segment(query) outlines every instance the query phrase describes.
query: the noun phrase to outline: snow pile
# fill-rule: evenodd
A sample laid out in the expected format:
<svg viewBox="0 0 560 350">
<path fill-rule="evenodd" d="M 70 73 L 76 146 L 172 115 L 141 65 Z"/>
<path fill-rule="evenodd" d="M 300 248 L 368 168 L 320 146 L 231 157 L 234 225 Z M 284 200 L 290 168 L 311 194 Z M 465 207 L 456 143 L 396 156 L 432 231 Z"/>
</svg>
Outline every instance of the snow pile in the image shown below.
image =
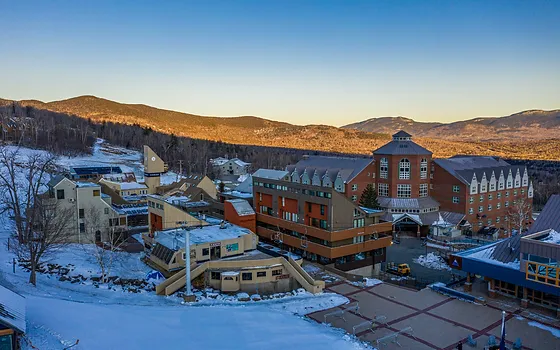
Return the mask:
<svg viewBox="0 0 560 350">
<path fill-rule="evenodd" d="M 560 338 L 560 329 L 558 329 L 545 325 L 542 324 L 538 322 L 532 321 L 528 322 L 529 325 L 535 327 L 548 331 L 554 336 L 557 338 Z"/>
<path fill-rule="evenodd" d="M 412 261 L 416 262 L 415 263 L 421 264 L 420 265 L 431 269 L 440 270 L 450 271 L 451 269 L 445 261 L 440 257 L 432 252 L 426 255 L 422 255 Z"/>
<path fill-rule="evenodd" d="M 365 285 L 366 287 L 370 287 L 383 283 L 381 280 L 370 278 L 365 278 Z"/>
<path fill-rule="evenodd" d="M 560 244 L 560 233 L 559 233 L 552 229 L 548 234 L 548 236 L 544 239 L 541 241 L 544 242 L 556 244 Z"/>
</svg>

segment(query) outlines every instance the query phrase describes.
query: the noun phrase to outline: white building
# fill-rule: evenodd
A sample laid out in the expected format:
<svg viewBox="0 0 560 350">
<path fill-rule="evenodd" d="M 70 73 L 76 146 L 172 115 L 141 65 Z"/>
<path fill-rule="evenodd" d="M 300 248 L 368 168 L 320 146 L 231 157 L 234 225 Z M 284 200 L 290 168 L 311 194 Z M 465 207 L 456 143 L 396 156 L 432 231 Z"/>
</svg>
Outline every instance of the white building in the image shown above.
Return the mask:
<svg viewBox="0 0 560 350">
<path fill-rule="evenodd" d="M 227 159 L 227 158 L 220 157 L 211 160 L 212 167 L 220 176 L 229 175 L 233 175 L 238 176 L 248 174 L 249 168 L 251 164 L 243 161 L 238 158 Z"/>
</svg>

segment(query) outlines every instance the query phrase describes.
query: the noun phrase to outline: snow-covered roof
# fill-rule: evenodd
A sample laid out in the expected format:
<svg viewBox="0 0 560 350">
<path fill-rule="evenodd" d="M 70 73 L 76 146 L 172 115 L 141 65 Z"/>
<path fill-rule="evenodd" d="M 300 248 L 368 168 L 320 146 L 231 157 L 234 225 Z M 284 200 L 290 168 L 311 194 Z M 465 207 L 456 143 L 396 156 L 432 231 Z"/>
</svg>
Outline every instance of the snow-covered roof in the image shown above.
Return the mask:
<svg viewBox="0 0 560 350">
<path fill-rule="evenodd" d="M 117 213 L 124 215 L 147 215 L 148 213 L 148 207 L 147 205 L 144 205 L 140 206 L 113 206 L 113 207 Z"/>
<path fill-rule="evenodd" d="M 194 228 L 189 230 L 190 236 L 190 241 L 191 245 L 195 245 L 214 242 L 220 242 L 225 240 L 229 240 L 237 238 L 247 234 L 251 234 L 251 231 L 247 229 L 227 222 L 222 229 L 220 225 L 211 225 Z M 185 244 L 185 229 L 179 228 L 155 232 L 156 241 L 160 244 L 170 249 L 175 250 L 181 249 Z"/>
<path fill-rule="evenodd" d="M 520 266 L 520 262 L 518 258 L 519 253 L 515 254 L 518 256 L 512 261 L 503 261 L 498 259 L 495 253 L 496 247 L 501 241 L 495 243 L 481 247 L 473 249 L 466 251 L 470 253 L 464 255 L 460 254 L 466 257 L 476 260 L 485 262 L 491 264 L 505 267 L 517 270 L 519 270 Z"/>
<path fill-rule="evenodd" d="M 112 184 L 119 185 L 121 190 L 130 190 L 141 189 L 145 189 L 149 188 L 143 183 L 133 182 L 123 182 L 105 181 Z"/>
<path fill-rule="evenodd" d="M 243 167 L 248 166 L 251 164 L 246 162 L 245 162 L 237 158 L 233 159 L 233 160 L 238 166 Z"/>
<path fill-rule="evenodd" d="M 221 157 L 217 157 L 219 158 L 211 159 L 211 163 L 218 166 L 222 165 L 228 162 L 229 160 L 229 159 Z"/>
<path fill-rule="evenodd" d="M 251 205 L 245 200 L 243 199 L 233 199 L 225 201 L 231 203 L 233 207 L 236 211 L 239 216 L 244 216 L 251 215 L 255 214 L 255 212 Z"/>
<path fill-rule="evenodd" d="M 76 182 L 76 187 L 81 188 L 91 187 L 92 188 L 96 187 L 100 187 L 100 185 L 95 183 L 89 182 Z"/>
<path fill-rule="evenodd" d="M 360 206 L 360 209 L 364 211 L 366 214 L 370 214 L 381 213 L 383 212 L 383 210 L 367 208 L 367 207 Z"/>
<path fill-rule="evenodd" d="M 554 230 L 550 230 L 547 237 L 546 237 L 540 240 L 543 242 L 551 243 L 555 244 L 560 245 L 560 233 Z"/>
<path fill-rule="evenodd" d="M 254 177 L 270 179 L 275 180 L 280 180 L 288 176 L 288 171 L 279 170 L 265 169 L 258 169 L 252 176 Z"/>
<path fill-rule="evenodd" d="M 22 296 L 0 285 L 0 322 L 11 328 L 14 328 L 23 333 L 26 331 L 26 317 L 25 298 Z"/>
</svg>

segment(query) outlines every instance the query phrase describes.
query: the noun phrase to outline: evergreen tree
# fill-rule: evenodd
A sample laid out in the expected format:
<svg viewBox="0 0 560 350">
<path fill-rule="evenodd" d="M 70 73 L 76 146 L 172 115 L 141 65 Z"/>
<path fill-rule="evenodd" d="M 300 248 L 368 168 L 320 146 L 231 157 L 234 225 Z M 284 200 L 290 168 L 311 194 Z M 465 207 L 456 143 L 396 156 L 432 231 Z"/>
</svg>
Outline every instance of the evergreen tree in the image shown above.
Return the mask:
<svg viewBox="0 0 560 350">
<path fill-rule="evenodd" d="M 220 182 L 219 185 L 219 192 L 224 192 L 225 190 L 225 186 L 224 182 Z"/>
<path fill-rule="evenodd" d="M 361 206 L 372 209 L 376 209 L 380 206 L 377 200 L 377 193 L 372 184 L 368 184 L 364 190 L 361 196 L 359 203 Z"/>
</svg>

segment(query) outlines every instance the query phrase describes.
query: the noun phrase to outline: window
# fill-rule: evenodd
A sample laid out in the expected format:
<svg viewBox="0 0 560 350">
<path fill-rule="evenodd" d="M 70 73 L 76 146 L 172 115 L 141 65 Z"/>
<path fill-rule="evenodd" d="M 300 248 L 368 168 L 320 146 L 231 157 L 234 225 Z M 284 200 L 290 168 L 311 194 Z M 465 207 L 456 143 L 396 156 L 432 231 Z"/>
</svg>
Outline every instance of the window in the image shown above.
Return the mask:
<svg viewBox="0 0 560 350">
<path fill-rule="evenodd" d="M 352 187 L 352 191 L 357 191 L 358 189 L 358 184 L 353 184 Z"/>
<path fill-rule="evenodd" d="M 491 225 L 492 223 L 492 219 L 488 219 L 487 222 L 488 225 Z"/>
<path fill-rule="evenodd" d="M 501 203 L 497 203 L 496 205 L 496 209 L 500 209 L 501 207 Z"/>
<path fill-rule="evenodd" d="M 479 200 L 479 202 L 483 202 L 484 200 L 484 195 L 480 195 Z"/>
<path fill-rule="evenodd" d="M 85 225 L 84 223 L 80 223 L 79 226 L 79 231 L 82 233 L 86 232 L 85 231 Z"/>
<path fill-rule="evenodd" d="M 523 189 L 521 189 L 521 194 L 524 195 L 525 194 L 525 190 Z"/>
<path fill-rule="evenodd" d="M 474 203 L 474 197 L 470 196 L 472 197 L 469 197 L 469 202 L 470 204 Z"/>
<path fill-rule="evenodd" d="M 84 209 L 79 209 L 79 218 L 82 219 L 85 217 L 85 213 Z"/>
<path fill-rule="evenodd" d="M 61 189 L 57 190 L 57 199 L 64 199 L 65 197 L 64 189 Z"/>
<path fill-rule="evenodd" d="M 104 214 L 108 215 L 109 213 L 109 208 L 104 208 Z"/>
<path fill-rule="evenodd" d="M 364 236 L 362 235 L 354 237 L 353 238 L 353 244 L 359 243 L 363 243 L 364 241 Z"/>
<path fill-rule="evenodd" d="M 410 179 L 410 162 L 408 159 L 404 158 L 399 162 L 399 179 Z"/>
<path fill-rule="evenodd" d="M 282 274 L 282 270 L 280 269 L 276 269 L 278 270 L 272 270 L 272 276 L 278 276 Z"/>
<path fill-rule="evenodd" d="M 353 222 L 353 226 L 354 228 L 363 227 L 365 226 L 365 219 L 363 218 L 359 218 L 361 219 L 354 219 Z"/>
<path fill-rule="evenodd" d="M 388 197 L 389 195 L 388 184 L 385 184 L 382 183 L 378 184 L 378 195 L 382 197 Z"/>
<path fill-rule="evenodd" d="M 325 205 L 320 205 L 320 211 L 321 215 L 325 215 Z"/>
<path fill-rule="evenodd" d="M 514 190 L 513 195 L 516 196 L 518 195 L 518 191 L 516 190 Z"/>
<path fill-rule="evenodd" d="M 257 277 L 266 277 L 266 271 L 259 271 L 261 272 L 257 272 Z"/>
<path fill-rule="evenodd" d="M 427 159 L 423 158 L 421 161 L 420 166 L 420 178 L 422 179 L 426 179 L 427 177 Z"/>
<path fill-rule="evenodd" d="M 483 206 L 479 206 L 478 211 L 480 213 L 484 212 L 483 211 Z"/>
<path fill-rule="evenodd" d="M 308 212 L 311 213 L 312 211 L 312 203 L 308 202 Z"/>
<path fill-rule="evenodd" d="M 506 208 L 509 207 L 509 201 L 505 201 L 504 205 Z"/>
<path fill-rule="evenodd" d="M 497 217 L 496 219 L 496 223 L 500 223 L 500 217 Z"/>
<path fill-rule="evenodd" d="M 398 184 L 397 187 L 397 197 L 400 198 L 410 198 L 411 196 L 411 185 Z"/>
<path fill-rule="evenodd" d="M 456 197 L 456 196 L 452 198 L 452 202 L 455 203 L 459 203 L 459 197 Z"/>
<path fill-rule="evenodd" d="M 498 192 L 497 195 L 497 199 L 501 199 L 501 192 Z"/>
<path fill-rule="evenodd" d="M 100 190 L 93 190 L 93 196 L 100 196 Z"/>
<path fill-rule="evenodd" d="M 455 185 L 454 184 L 452 188 L 453 192 L 458 193 L 460 192 L 460 186 Z"/>
<path fill-rule="evenodd" d="M 246 272 L 242 273 L 242 280 L 247 281 L 252 280 L 252 274 L 253 276 L 252 272 Z"/>
<path fill-rule="evenodd" d="M 221 273 L 219 272 L 211 272 L 211 279 L 214 280 L 220 280 L 221 276 Z"/>
<path fill-rule="evenodd" d="M 357 196 L 356 195 L 352 195 L 351 198 L 352 201 L 356 201 L 357 200 Z"/>
<path fill-rule="evenodd" d="M 509 197 L 509 191 L 506 191 L 505 194 L 506 197 Z"/>
<path fill-rule="evenodd" d="M 319 223 L 319 227 L 322 229 L 327 229 L 327 221 L 325 220 L 320 220 Z"/>
<path fill-rule="evenodd" d="M 419 187 L 419 197 L 427 197 L 428 195 L 428 184 L 420 184 Z"/>
<path fill-rule="evenodd" d="M 488 200 L 493 200 L 493 194 L 488 194 Z"/>
<path fill-rule="evenodd" d="M 487 208 L 488 208 L 488 211 L 491 211 L 492 210 L 492 206 L 490 203 Z"/>
<path fill-rule="evenodd" d="M 473 208 L 469 208 L 469 214 L 473 214 L 474 212 Z"/>
<path fill-rule="evenodd" d="M 209 254 L 209 248 L 203 248 L 202 251 L 202 256 L 208 256 Z"/>
<path fill-rule="evenodd" d="M 382 158 L 380 161 L 380 173 L 379 177 L 383 179 L 387 179 L 388 175 L 388 162 L 387 158 Z"/>
</svg>

